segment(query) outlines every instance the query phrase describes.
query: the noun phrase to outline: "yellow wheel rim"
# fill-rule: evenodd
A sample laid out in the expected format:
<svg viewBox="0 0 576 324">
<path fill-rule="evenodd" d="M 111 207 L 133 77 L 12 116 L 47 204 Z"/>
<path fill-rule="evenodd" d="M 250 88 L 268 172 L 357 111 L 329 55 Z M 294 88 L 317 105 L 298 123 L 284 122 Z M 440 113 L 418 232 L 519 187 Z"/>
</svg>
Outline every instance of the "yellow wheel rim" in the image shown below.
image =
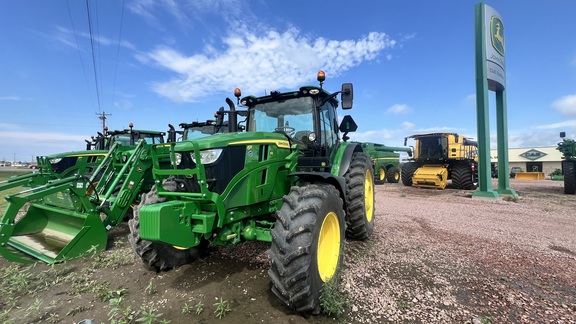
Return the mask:
<svg viewBox="0 0 576 324">
<path fill-rule="evenodd" d="M 384 181 L 386 176 L 386 172 L 385 169 L 381 168 L 379 174 L 379 179 L 380 181 Z"/>
<path fill-rule="evenodd" d="M 324 219 L 320 230 L 317 251 L 317 262 L 319 275 L 323 282 L 328 282 L 334 275 L 337 269 L 340 251 L 340 243 L 341 238 L 340 231 L 340 226 L 337 215 L 333 212 L 329 212 Z"/>
<path fill-rule="evenodd" d="M 365 176 L 364 197 L 364 201 L 366 217 L 368 222 L 371 222 L 373 217 L 374 207 L 374 189 L 373 178 L 371 173 L 368 169 Z"/>
<path fill-rule="evenodd" d="M 395 180 L 398 181 L 400 177 L 399 173 L 397 172 L 395 172 L 394 177 Z"/>
</svg>

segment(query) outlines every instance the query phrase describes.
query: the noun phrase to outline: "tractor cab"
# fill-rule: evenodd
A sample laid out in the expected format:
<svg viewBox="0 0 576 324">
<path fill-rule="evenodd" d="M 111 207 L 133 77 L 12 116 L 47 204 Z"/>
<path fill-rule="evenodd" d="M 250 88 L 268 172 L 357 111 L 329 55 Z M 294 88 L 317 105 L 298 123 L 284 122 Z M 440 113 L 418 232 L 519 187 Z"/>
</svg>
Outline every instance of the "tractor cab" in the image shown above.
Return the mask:
<svg viewBox="0 0 576 324">
<path fill-rule="evenodd" d="M 322 88 L 322 84 L 325 78 L 324 72 L 320 71 L 317 78 L 321 86 L 305 86 L 296 91 L 282 93 L 275 91 L 264 97 L 247 96 L 240 100 L 240 105 L 248 107 L 247 132 L 272 132 L 284 135 L 292 145 L 296 145 L 300 151 L 299 168 L 317 171 L 325 171 L 330 169 L 331 155 L 335 152 L 338 144 L 341 140 L 347 141 L 346 134 L 350 131 L 355 131 L 356 125 L 350 116 L 346 116 L 342 125 L 338 126 L 337 108 L 339 103 L 335 96 L 341 93 L 343 102 L 343 109 L 350 109 L 352 105 L 353 90 L 351 84 L 343 84 L 342 90 L 331 94 Z M 344 132 L 343 138 L 339 137 L 339 130 Z"/>
</svg>

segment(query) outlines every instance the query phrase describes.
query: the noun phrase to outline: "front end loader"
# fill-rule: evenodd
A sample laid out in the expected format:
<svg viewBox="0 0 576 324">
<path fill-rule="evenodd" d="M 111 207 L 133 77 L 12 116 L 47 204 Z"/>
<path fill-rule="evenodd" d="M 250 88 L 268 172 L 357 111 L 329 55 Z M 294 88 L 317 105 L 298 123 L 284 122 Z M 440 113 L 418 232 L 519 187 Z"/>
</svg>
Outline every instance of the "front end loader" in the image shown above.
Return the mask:
<svg viewBox="0 0 576 324">
<path fill-rule="evenodd" d="M 431 133 L 414 135 L 405 138 L 405 147 L 408 139 L 412 139 L 416 142 L 413 148 L 413 156 L 410 160 L 402 166 L 401 177 L 404 185 L 426 188 L 444 189 L 447 185 L 447 180 L 452 180 L 452 186 L 457 189 L 461 189 L 472 190 L 476 188 L 478 176 L 477 171 L 477 143 L 469 138 L 453 133 Z"/>
<path fill-rule="evenodd" d="M 140 195 L 151 190 L 154 184 L 154 180 L 151 171 L 154 162 L 158 168 L 170 163 L 170 156 L 164 142 L 164 132 L 140 131 L 130 132 L 111 132 L 106 140 L 111 146 L 100 163 L 84 173 L 77 173 L 67 177 L 56 177 L 5 198 L 9 203 L 0 221 L 0 254 L 8 260 L 29 263 L 38 259 L 50 264 L 81 256 L 89 251 L 106 250 L 107 232 L 114 227 L 132 216 L 132 207 L 139 203 Z M 153 161 L 150 154 L 152 146 L 160 146 L 155 151 L 155 158 Z M 187 125 L 184 130 L 191 131 L 199 125 Z M 170 134 L 175 134 L 174 127 L 170 127 Z"/>
<path fill-rule="evenodd" d="M 131 122 L 128 129 L 111 131 L 109 133 L 106 128 L 104 133 L 99 133 L 97 137 L 92 137 L 91 141 L 87 141 L 87 147 L 85 151 L 75 151 L 37 157 L 37 162 L 38 170 L 34 172 L 12 177 L 6 180 L 0 182 L 0 193 L 5 190 L 18 187 L 36 187 L 46 184 L 52 180 L 61 179 L 77 175 L 90 175 L 107 155 L 110 147 L 117 142 L 126 146 L 135 146 L 138 140 L 142 139 L 151 144 L 155 144 L 164 143 L 164 132 L 145 130 L 134 130 Z"/>
<path fill-rule="evenodd" d="M 374 176 L 369 156 L 365 154 L 360 144 L 347 142 L 348 132 L 356 130 L 357 126 L 350 116 L 345 116 L 338 128 L 337 108 L 340 102 L 335 97 L 340 94 L 344 110 L 352 107 L 352 84 L 343 84 L 341 92 L 329 93 L 322 88 L 324 72 L 318 74 L 319 86 L 305 86 L 290 92 L 274 92 L 262 97 L 249 96 L 242 98 L 238 88 L 235 92 L 239 105 L 247 110 L 237 110 L 235 115 L 245 116 L 245 132 L 218 134 L 192 141 L 183 141 L 152 147 L 151 156 L 155 161 L 169 151 L 171 164 L 153 163 L 154 186 L 134 209 L 134 216 L 129 222 L 130 231 L 129 240 L 135 252 L 148 267 L 161 271 L 178 267 L 196 259 L 209 245 L 228 246 L 251 240 L 269 242 L 271 266 L 269 272 L 273 293 L 285 304 L 298 312 L 317 314 L 320 310 L 319 297 L 324 285 L 336 277 L 342 267 L 343 245 L 345 238 L 364 240 L 370 237 L 374 224 Z"/>
</svg>

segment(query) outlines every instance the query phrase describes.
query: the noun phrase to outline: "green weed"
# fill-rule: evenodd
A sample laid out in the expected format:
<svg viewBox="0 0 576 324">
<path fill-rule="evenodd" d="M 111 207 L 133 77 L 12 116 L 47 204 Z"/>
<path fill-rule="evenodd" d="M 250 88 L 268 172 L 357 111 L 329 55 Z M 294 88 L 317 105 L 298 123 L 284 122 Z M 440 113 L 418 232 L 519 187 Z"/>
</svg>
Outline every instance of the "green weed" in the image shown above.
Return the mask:
<svg viewBox="0 0 576 324">
<path fill-rule="evenodd" d="M 506 195 L 502 197 L 502 200 L 510 202 L 518 202 L 519 198 L 517 195 Z"/>
<path fill-rule="evenodd" d="M 135 320 L 137 321 L 135 322 L 142 323 L 151 324 L 157 322 L 155 321 L 160 321 L 160 317 L 164 314 L 160 313 L 156 313 L 156 311 L 152 308 L 151 307 L 147 308 L 143 306 L 140 309 L 140 315 L 142 316 Z M 161 322 L 165 323 L 169 323 L 169 321 L 164 320 Z"/>
<path fill-rule="evenodd" d="M 111 290 L 113 291 L 107 290 L 100 294 L 99 299 L 104 302 L 108 301 L 114 298 L 117 298 L 124 297 L 126 293 L 127 289 L 123 288 L 115 290 Z"/>
<path fill-rule="evenodd" d="M 350 303 L 349 298 L 346 293 L 342 292 L 339 288 L 339 283 L 337 279 L 333 279 L 323 285 L 323 288 L 320 297 L 320 304 L 322 308 L 322 312 L 330 316 L 335 316 L 337 317 L 343 314 L 348 307 Z"/>
<path fill-rule="evenodd" d="M 152 295 L 157 293 L 158 291 L 157 289 L 153 284 L 151 280 L 148 285 L 145 289 L 145 293 L 149 294 L 147 295 Z"/>
<path fill-rule="evenodd" d="M 123 297 L 117 298 L 112 298 L 109 302 L 111 309 L 108 314 L 109 318 L 108 319 L 111 324 L 120 324 L 131 323 L 134 319 L 135 314 L 133 312 L 130 306 L 126 307 L 122 307 Z"/>
<path fill-rule="evenodd" d="M 200 315 L 202 312 L 204 308 L 204 304 L 200 301 L 195 305 L 195 311 L 196 315 Z"/>
<path fill-rule="evenodd" d="M 188 315 L 192 313 L 193 308 L 187 303 L 185 303 L 182 307 L 182 314 Z"/>
<path fill-rule="evenodd" d="M 218 302 L 213 305 L 217 308 L 216 309 L 214 312 L 216 317 L 220 319 L 221 319 L 230 312 L 231 312 L 231 309 L 229 305 L 229 302 L 220 298 L 219 302 Z"/>
<path fill-rule="evenodd" d="M 74 316 L 78 314 L 92 309 L 94 307 L 90 306 L 82 305 L 69 310 L 66 314 L 66 316 Z"/>
</svg>

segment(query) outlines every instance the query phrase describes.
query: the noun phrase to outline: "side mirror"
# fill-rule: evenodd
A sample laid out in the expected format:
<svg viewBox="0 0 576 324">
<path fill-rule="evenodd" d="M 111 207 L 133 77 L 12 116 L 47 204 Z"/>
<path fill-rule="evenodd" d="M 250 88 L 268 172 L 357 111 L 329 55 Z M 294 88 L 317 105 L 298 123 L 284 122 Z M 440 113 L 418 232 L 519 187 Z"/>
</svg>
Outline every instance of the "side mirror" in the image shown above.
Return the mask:
<svg viewBox="0 0 576 324">
<path fill-rule="evenodd" d="M 342 109 L 351 109 L 353 105 L 353 87 L 352 83 L 344 83 L 343 85 L 342 83 L 341 95 Z"/>
<path fill-rule="evenodd" d="M 566 133 L 564 132 L 560 132 L 560 136 L 561 138 L 565 138 L 566 137 Z"/>
</svg>

